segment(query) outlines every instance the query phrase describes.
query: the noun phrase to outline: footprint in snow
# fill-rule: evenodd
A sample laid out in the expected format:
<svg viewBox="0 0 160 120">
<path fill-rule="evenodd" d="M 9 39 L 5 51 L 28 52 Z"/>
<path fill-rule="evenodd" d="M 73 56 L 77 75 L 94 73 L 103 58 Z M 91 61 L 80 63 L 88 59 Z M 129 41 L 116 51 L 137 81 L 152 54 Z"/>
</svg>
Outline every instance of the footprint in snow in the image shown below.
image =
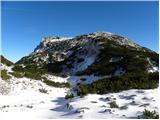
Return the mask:
<svg viewBox="0 0 160 120">
<path fill-rule="evenodd" d="M 97 101 L 91 101 L 91 103 L 97 103 Z"/>
<path fill-rule="evenodd" d="M 140 107 L 146 107 L 150 105 L 149 103 L 146 103 L 139 106 Z"/>
<path fill-rule="evenodd" d="M 129 108 L 127 107 L 129 106 L 125 105 L 118 108 L 121 110 L 125 110 Z"/>
<path fill-rule="evenodd" d="M 119 98 L 122 99 L 131 100 L 132 98 L 132 100 L 137 96 L 135 95 L 128 95 L 130 96 L 119 95 Z"/>
<path fill-rule="evenodd" d="M 137 105 L 139 104 L 134 101 L 133 101 L 128 104 L 133 105 Z"/>
<path fill-rule="evenodd" d="M 103 108 L 104 107 L 108 107 L 105 105 L 101 105 L 103 106 L 99 106 Z"/>
<path fill-rule="evenodd" d="M 145 93 L 145 92 L 141 90 L 139 90 L 135 92 L 139 93 Z"/>
<path fill-rule="evenodd" d="M 99 100 L 103 101 L 103 102 L 116 100 L 116 98 L 108 97 L 104 98 L 99 98 Z"/>
<path fill-rule="evenodd" d="M 149 101 L 153 100 L 153 96 L 152 98 L 144 97 L 143 96 L 142 100 L 146 100 Z"/>
</svg>

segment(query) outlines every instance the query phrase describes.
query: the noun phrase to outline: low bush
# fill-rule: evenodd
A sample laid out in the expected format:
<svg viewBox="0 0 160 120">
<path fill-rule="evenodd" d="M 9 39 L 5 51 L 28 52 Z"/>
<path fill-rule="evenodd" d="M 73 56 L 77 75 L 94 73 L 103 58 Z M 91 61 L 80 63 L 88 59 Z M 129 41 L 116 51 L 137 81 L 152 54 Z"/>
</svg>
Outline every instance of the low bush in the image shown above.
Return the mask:
<svg viewBox="0 0 160 120">
<path fill-rule="evenodd" d="M 119 107 L 115 101 L 109 103 L 111 109 L 112 108 L 118 108 Z"/>
<path fill-rule="evenodd" d="M 25 77 L 37 80 L 41 80 L 42 76 L 41 78 L 41 74 L 37 73 L 27 72 L 25 72 L 24 77 Z"/>
<path fill-rule="evenodd" d="M 24 68 L 20 65 L 14 65 L 14 67 L 12 69 L 13 71 L 18 72 L 24 72 Z"/>
<path fill-rule="evenodd" d="M 51 81 L 46 79 L 45 78 L 43 82 L 48 85 L 50 86 L 62 88 L 67 87 L 65 88 L 70 88 L 70 84 L 68 83 L 62 83 Z"/>
<path fill-rule="evenodd" d="M 45 69 L 39 68 L 38 66 L 34 65 L 27 65 L 24 67 L 22 67 L 22 66 L 18 64 L 16 65 L 11 69 L 15 72 L 11 73 L 13 76 L 14 76 L 18 78 L 25 77 L 37 80 L 41 80 L 43 78 L 41 76 L 46 73 Z"/>
<path fill-rule="evenodd" d="M 74 97 L 75 96 L 71 93 L 72 94 L 67 94 L 65 97 L 65 99 L 70 99 Z"/>
<path fill-rule="evenodd" d="M 143 112 L 143 118 L 146 119 L 159 119 L 159 116 L 156 111 L 150 111 L 145 109 Z"/>
<path fill-rule="evenodd" d="M 90 84 L 78 86 L 80 87 L 77 90 L 77 94 L 81 96 L 83 96 L 89 93 L 106 94 L 112 92 L 118 92 L 123 90 L 134 89 L 153 89 L 158 87 L 159 81 L 158 76 L 160 75 L 157 73 L 149 73 L 151 74 L 142 73 L 136 74 L 132 73 L 128 73 L 122 76 L 109 78 L 98 80 Z"/>
<path fill-rule="evenodd" d="M 42 88 L 38 90 L 42 93 L 47 93 L 48 91 L 46 89 Z"/>
<path fill-rule="evenodd" d="M 7 80 L 11 78 L 10 74 L 9 76 L 6 70 L 1 70 L 1 76 L 2 80 Z"/>
<path fill-rule="evenodd" d="M 17 78 L 22 78 L 24 75 L 25 74 L 21 72 L 17 72 L 16 71 L 8 73 L 10 74 Z"/>
</svg>

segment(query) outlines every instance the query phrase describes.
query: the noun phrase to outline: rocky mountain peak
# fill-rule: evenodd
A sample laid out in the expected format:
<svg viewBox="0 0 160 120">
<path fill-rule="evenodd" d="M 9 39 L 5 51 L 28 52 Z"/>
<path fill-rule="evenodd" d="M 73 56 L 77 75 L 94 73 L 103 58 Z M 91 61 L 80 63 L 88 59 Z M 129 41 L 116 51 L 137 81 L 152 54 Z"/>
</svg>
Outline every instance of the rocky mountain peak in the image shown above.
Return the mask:
<svg viewBox="0 0 160 120">
<path fill-rule="evenodd" d="M 35 48 L 34 52 L 38 53 L 36 52 L 42 52 L 43 51 L 52 44 L 54 43 L 61 42 L 63 41 L 72 39 L 72 37 L 62 37 L 54 36 L 51 36 L 47 37 L 43 37 L 39 45 Z"/>
<path fill-rule="evenodd" d="M 139 49 L 143 48 L 141 46 L 135 43 L 131 40 L 127 38 L 114 34 L 113 34 L 109 32 L 96 32 L 92 33 L 80 35 L 73 37 L 61 37 L 55 36 L 43 37 L 41 42 L 40 43 L 35 49 L 33 53 L 33 54 L 35 53 L 42 52 L 49 49 L 49 48 L 53 48 L 54 45 L 52 44 L 56 44 L 56 46 L 58 46 L 62 43 L 68 43 L 64 41 L 68 41 L 69 44 L 73 47 L 75 45 L 83 45 L 87 42 L 91 40 L 96 40 L 94 39 L 100 40 L 105 39 L 106 41 L 108 40 L 113 41 L 119 44 L 120 45 L 124 45 L 129 46 Z"/>
<path fill-rule="evenodd" d="M 98 62 L 100 59 L 100 57 L 105 57 L 106 61 L 110 61 L 110 59 L 113 59 L 119 57 L 125 58 L 126 51 L 128 51 L 128 54 L 133 54 L 129 51 L 134 51 L 137 56 L 137 51 L 139 51 L 143 54 L 146 54 L 142 52 L 149 52 L 148 54 L 150 54 L 149 50 L 142 47 L 131 40 L 125 37 L 124 37 L 114 34 L 107 32 L 96 32 L 92 33 L 80 35 L 73 37 L 58 37 L 54 36 L 44 37 L 40 43 L 31 54 L 25 57 L 18 61 L 18 63 L 25 64 L 35 64 L 39 66 L 47 65 L 52 63 L 54 67 L 60 65 L 60 63 L 65 72 L 66 71 L 70 71 L 70 73 L 81 71 L 92 65 L 95 61 L 99 64 Z M 126 61 L 124 60 L 120 60 L 124 62 Z M 113 68 L 110 69 L 113 70 Z M 134 59 L 134 54 L 133 57 Z"/>
<path fill-rule="evenodd" d="M 45 43 L 48 42 L 53 42 L 67 40 L 73 38 L 71 37 L 65 37 L 53 36 L 49 36 L 47 37 L 43 37 L 41 42 Z"/>
<path fill-rule="evenodd" d="M 138 49 L 140 49 L 142 47 L 131 40 L 125 37 L 123 37 L 119 35 L 114 34 L 109 32 L 96 32 L 92 34 L 96 37 L 103 37 L 108 39 L 106 40 L 111 40 L 116 42 L 120 44 L 118 45 L 125 45 L 137 48 Z"/>
<path fill-rule="evenodd" d="M 109 36 L 114 35 L 112 33 L 108 32 L 103 32 L 100 31 L 92 33 L 97 36 Z"/>
</svg>

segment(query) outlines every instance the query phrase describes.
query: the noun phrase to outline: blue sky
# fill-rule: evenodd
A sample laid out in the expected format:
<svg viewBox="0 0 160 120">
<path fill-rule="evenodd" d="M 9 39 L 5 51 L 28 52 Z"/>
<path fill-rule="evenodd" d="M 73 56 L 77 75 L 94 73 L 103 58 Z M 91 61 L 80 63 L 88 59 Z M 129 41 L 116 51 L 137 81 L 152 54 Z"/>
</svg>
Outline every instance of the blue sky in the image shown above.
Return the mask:
<svg viewBox="0 0 160 120">
<path fill-rule="evenodd" d="M 27 55 L 32 52 L 39 43 L 42 37 L 47 36 L 75 36 L 81 34 L 90 33 L 98 31 L 103 31 L 110 32 L 124 36 L 129 38 L 135 42 L 141 45 L 149 48 L 157 52 L 158 52 L 158 2 L 104 2 L 55 2 L 51 1 L 49 2 L 2 2 L 2 11 L 1 17 L 2 23 L 2 53 L 5 57 L 14 62 L 18 60 L 22 57 Z"/>
</svg>

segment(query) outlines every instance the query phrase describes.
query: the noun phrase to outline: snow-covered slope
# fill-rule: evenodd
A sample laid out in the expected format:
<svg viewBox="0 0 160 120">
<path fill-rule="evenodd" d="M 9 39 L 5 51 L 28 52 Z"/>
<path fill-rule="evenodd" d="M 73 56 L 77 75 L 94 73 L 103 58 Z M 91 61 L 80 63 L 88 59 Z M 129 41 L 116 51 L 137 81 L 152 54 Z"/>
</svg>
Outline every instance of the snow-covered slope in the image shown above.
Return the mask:
<svg viewBox="0 0 160 120">
<path fill-rule="evenodd" d="M 31 80 L 27 78 L 22 78 L 20 79 L 14 79 L 10 80 L 10 82 L 11 92 L 7 95 L 0 95 L 0 118 L 1 120 L 14 119 L 34 119 L 38 118 L 39 119 L 46 118 L 50 118 L 51 113 L 53 116 L 58 117 L 62 115 L 55 111 L 56 112 L 52 112 L 52 108 L 60 106 L 58 104 L 57 98 L 58 99 L 60 98 L 65 102 L 64 98 L 68 90 L 64 88 L 58 88 L 50 87 L 46 85 L 42 82 L 34 80 Z"/>
<path fill-rule="evenodd" d="M 8 72 L 12 72 L 12 67 L 14 66 L 8 66 L 2 63 L 0 63 L 0 66 L 1 70 L 7 70 Z"/>
<path fill-rule="evenodd" d="M 157 104 L 159 100 L 158 94 L 158 90 L 157 89 L 151 90 L 130 90 L 117 93 L 113 93 L 102 95 L 93 94 L 88 95 L 83 98 L 78 97 L 71 100 L 68 100 L 64 99 L 65 96 L 67 92 L 67 89 L 59 88 L 53 88 L 45 86 L 42 85 L 47 91 L 47 93 L 42 93 L 37 90 L 36 90 L 38 86 L 36 86 L 36 83 L 32 83 L 35 85 L 33 89 L 28 88 L 25 89 L 21 88 L 22 84 L 16 85 L 17 90 L 15 90 L 10 94 L 6 96 L 2 95 L 0 95 L 0 118 L 1 120 L 18 119 L 40 119 L 71 118 L 69 119 L 78 118 L 99 118 L 97 119 L 104 118 L 136 118 L 139 116 L 141 116 L 144 109 L 155 110 L 158 112 L 158 109 Z M 119 107 L 117 108 L 110 108 L 110 107 L 109 103 L 113 101 L 115 101 Z M 30 83 L 30 80 L 24 79 L 20 79 L 26 83 Z M 39 84 L 44 84 L 42 83 L 37 83 Z M 40 86 L 41 89 L 41 85 Z"/>
</svg>

